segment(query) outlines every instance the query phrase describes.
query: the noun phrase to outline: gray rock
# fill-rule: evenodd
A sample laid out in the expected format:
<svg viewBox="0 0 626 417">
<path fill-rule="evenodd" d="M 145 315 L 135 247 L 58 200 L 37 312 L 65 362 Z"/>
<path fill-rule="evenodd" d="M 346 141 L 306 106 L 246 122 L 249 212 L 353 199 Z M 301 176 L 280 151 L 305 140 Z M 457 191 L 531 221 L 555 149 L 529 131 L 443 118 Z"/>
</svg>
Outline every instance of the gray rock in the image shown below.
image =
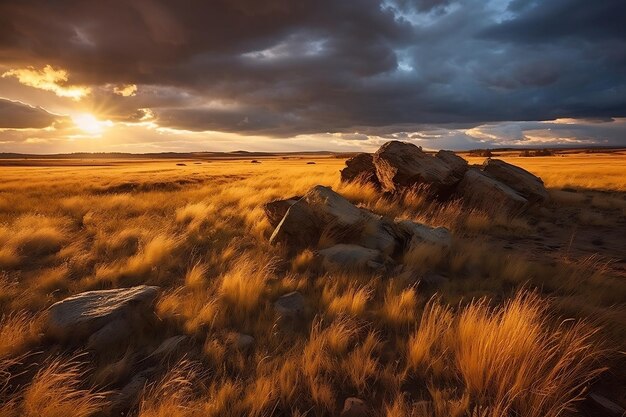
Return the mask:
<svg viewBox="0 0 626 417">
<path fill-rule="evenodd" d="M 406 220 L 396 223 L 408 243 L 407 248 L 409 248 L 415 245 L 425 243 L 447 247 L 451 246 L 452 239 L 451 234 L 447 228 L 443 227 L 430 227 L 426 225 Z"/>
<path fill-rule="evenodd" d="M 301 197 L 299 196 L 295 196 L 290 198 L 282 200 L 275 200 L 265 204 L 264 207 L 264 211 L 266 215 L 271 226 L 275 228 L 280 222 L 283 218 L 291 206 L 297 202 Z"/>
<path fill-rule="evenodd" d="M 423 152 L 421 148 L 410 143 L 395 141 L 386 142 L 374 155 L 373 159 L 378 179 L 383 190 L 390 192 L 398 192 L 411 187 L 422 184 L 428 185 L 431 191 L 441 195 L 446 195 L 452 192 L 453 188 L 463 177 L 441 158 L 435 157 Z"/>
<path fill-rule="evenodd" d="M 123 411 L 125 411 L 138 404 L 142 393 L 148 383 L 151 376 L 156 372 L 156 368 L 150 368 L 135 375 L 121 390 L 112 392 L 110 400 L 110 407 L 113 412 L 112 414 L 117 414 Z"/>
<path fill-rule="evenodd" d="M 160 359 L 169 357 L 170 356 L 180 349 L 183 344 L 188 340 L 188 336 L 184 335 L 176 335 L 178 336 L 173 336 L 166 339 L 151 353 L 150 357 L 155 357 Z"/>
<path fill-rule="evenodd" d="M 538 177 L 519 167 L 497 159 L 488 158 L 484 163 L 482 168 L 484 172 L 488 173 L 491 177 L 503 183 L 519 193 L 523 197 L 527 199 L 531 204 L 548 202 L 549 196 L 542 180 Z"/>
<path fill-rule="evenodd" d="M 354 270 L 379 270 L 383 269 L 387 261 L 387 257 L 382 254 L 379 250 L 366 248 L 361 246 L 349 244 L 340 244 L 321 250 L 317 252 L 321 259 L 322 267 L 329 271 Z"/>
<path fill-rule="evenodd" d="M 391 256 L 398 250 L 398 245 L 399 231 L 395 223 L 389 219 L 376 216 L 365 222 L 361 230 L 361 234 L 357 241 L 358 244 L 364 247 L 372 249 L 377 249 L 386 255 Z"/>
<path fill-rule="evenodd" d="M 275 310 L 280 316 L 288 318 L 293 318 L 301 316 L 304 312 L 305 304 L 304 297 L 297 291 L 295 291 L 282 296 L 274 303 Z"/>
<path fill-rule="evenodd" d="M 110 348 L 121 344 L 131 338 L 132 334 L 132 327 L 130 321 L 125 319 L 116 319 L 95 332 L 89 337 L 87 344 L 87 349 L 98 351 L 104 351 Z"/>
<path fill-rule="evenodd" d="M 364 401 L 358 398 L 352 397 L 348 397 L 344 402 L 344 406 L 342 411 L 340 415 L 342 417 L 366 417 L 370 415 L 370 410 L 367 406 Z"/>
<path fill-rule="evenodd" d="M 340 171 L 342 182 L 368 182 L 380 187 L 380 184 L 376 175 L 376 169 L 373 162 L 373 155 L 366 153 L 360 153 L 346 160 L 346 167 Z"/>
<path fill-rule="evenodd" d="M 493 178 L 489 175 L 476 169 L 471 168 L 467 171 L 463 180 L 459 185 L 459 191 L 465 201 L 471 205 L 489 212 L 500 209 L 503 209 L 510 214 L 518 214 L 527 208 L 529 201 L 507 185 Z"/>
<path fill-rule="evenodd" d="M 456 176 L 460 181 L 463 177 L 468 168 L 468 162 L 464 159 L 455 154 L 453 151 L 445 150 L 441 150 L 434 156 L 442 161 L 452 169 Z"/>
<path fill-rule="evenodd" d="M 107 290 L 90 291 L 74 295 L 54 304 L 49 308 L 46 328 L 48 335 L 63 339 L 71 337 L 76 338 L 85 337 L 92 334 L 109 323 L 119 320 L 130 320 L 135 317 L 152 312 L 154 302 L 159 292 L 159 287 L 141 285 L 130 288 Z"/>
<path fill-rule="evenodd" d="M 291 252 L 297 252 L 305 248 L 317 245 L 324 230 L 335 232 L 340 235 L 350 235 L 353 239 L 360 234 L 360 229 L 364 223 L 375 217 L 372 213 L 359 209 L 340 195 L 334 192 L 331 188 L 318 185 L 313 188 L 299 200 L 289 208 L 287 212 L 272 234 L 270 240 L 272 244 L 281 243 L 285 244 Z"/>
</svg>

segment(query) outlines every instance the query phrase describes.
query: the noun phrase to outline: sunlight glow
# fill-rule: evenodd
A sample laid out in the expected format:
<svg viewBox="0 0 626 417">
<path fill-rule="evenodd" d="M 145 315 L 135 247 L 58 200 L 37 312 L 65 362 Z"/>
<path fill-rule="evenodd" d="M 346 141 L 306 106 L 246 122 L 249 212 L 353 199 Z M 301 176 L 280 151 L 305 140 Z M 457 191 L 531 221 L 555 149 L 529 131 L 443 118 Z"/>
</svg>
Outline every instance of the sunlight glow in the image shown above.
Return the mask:
<svg viewBox="0 0 626 417">
<path fill-rule="evenodd" d="M 87 113 L 83 113 L 75 116 L 72 116 L 72 120 L 77 127 L 87 133 L 94 135 L 101 134 L 106 127 L 110 127 L 113 123 L 109 120 L 105 121 L 101 121 L 97 119 L 94 115 Z"/>
<path fill-rule="evenodd" d="M 52 92 L 60 97 L 66 97 L 78 101 L 91 92 L 91 88 L 84 86 L 68 85 L 68 72 L 62 69 L 57 69 L 47 64 L 43 69 L 37 69 L 33 67 L 29 67 L 20 69 L 12 69 L 3 73 L 1 78 L 12 77 L 17 78 L 20 83 L 24 85 Z"/>
</svg>

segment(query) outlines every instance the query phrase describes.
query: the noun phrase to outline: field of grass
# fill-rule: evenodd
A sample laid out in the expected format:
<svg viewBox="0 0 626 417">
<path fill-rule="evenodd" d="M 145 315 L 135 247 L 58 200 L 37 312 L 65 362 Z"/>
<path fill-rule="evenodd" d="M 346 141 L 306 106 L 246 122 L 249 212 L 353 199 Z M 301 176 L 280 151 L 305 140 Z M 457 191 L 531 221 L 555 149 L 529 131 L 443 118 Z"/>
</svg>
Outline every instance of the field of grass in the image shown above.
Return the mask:
<svg viewBox="0 0 626 417">
<path fill-rule="evenodd" d="M 441 203 L 429 201 L 417 191 L 389 200 L 369 186 L 338 182 L 344 159 L 333 158 L 237 160 L 99 160 L 97 165 L 49 161 L 0 168 L 0 417 L 42 417 L 120 415 L 147 417 L 262 416 L 338 416 L 347 397 L 363 398 L 374 416 L 412 416 L 551 417 L 573 415 L 588 388 L 625 404 L 626 298 L 626 155 L 574 155 L 538 158 L 503 157 L 543 178 L 553 199 L 546 209 L 516 218 L 489 215 L 464 207 L 460 201 Z M 316 184 L 329 185 L 352 202 L 380 214 L 448 227 L 455 237 L 451 248 L 418 247 L 404 257 L 415 273 L 381 276 L 362 272 L 324 273 L 310 267 L 310 252 L 289 259 L 285 249 L 268 244 L 272 229 L 263 213 L 263 204 L 273 199 L 302 195 Z M 88 290 L 127 287 L 142 284 L 160 286 L 155 315 L 124 344 L 99 351 L 57 344 L 42 333 L 47 307 L 67 296 Z M 305 317 L 286 325 L 278 320 L 272 306 L 277 297 L 297 289 L 306 297 Z M 111 410 L 111 397 L 148 366 L 157 369 L 125 410 Z M 164 339 L 186 334 L 184 347 L 155 364 L 150 355 Z M 237 332 L 255 337 L 251 348 L 240 349 L 231 341 Z M 447 278 L 438 288 L 418 283 L 432 273 Z M 474 164 L 485 158 L 467 158 Z"/>
</svg>

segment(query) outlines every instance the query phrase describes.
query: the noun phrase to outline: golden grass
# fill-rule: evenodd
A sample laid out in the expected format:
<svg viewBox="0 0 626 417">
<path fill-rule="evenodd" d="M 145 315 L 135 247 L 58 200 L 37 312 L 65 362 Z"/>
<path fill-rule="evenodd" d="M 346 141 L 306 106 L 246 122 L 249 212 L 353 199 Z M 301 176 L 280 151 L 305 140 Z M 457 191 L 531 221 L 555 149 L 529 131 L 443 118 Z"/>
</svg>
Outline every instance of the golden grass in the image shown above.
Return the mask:
<svg viewBox="0 0 626 417">
<path fill-rule="evenodd" d="M 38 372 L 31 383 L 24 391 L 21 416 L 28 417 L 63 417 L 67 416 L 88 417 L 104 407 L 106 403 L 102 394 L 97 394 L 93 390 L 80 388 L 82 378 L 84 374 L 80 363 L 58 359 L 50 363 Z"/>
<path fill-rule="evenodd" d="M 369 185 L 340 183 L 337 177 L 344 160 L 329 158 L 308 166 L 301 160 L 263 160 L 262 165 L 237 160 L 175 166 L 175 161 L 121 162 L 105 167 L 3 168 L 0 200 L 0 375 L 19 375 L 25 383 L 0 390 L 0 416 L 88 416 L 107 406 L 94 386 L 118 389 L 153 360 L 149 353 L 167 337 L 187 334 L 187 347 L 151 364 L 158 367 L 136 408 L 121 411 L 142 417 L 267 416 L 271 415 L 316 416 L 338 415 L 344 398 L 356 395 L 368 400 L 374 415 L 426 417 L 472 416 L 560 416 L 571 407 L 585 385 L 608 362 L 596 353 L 599 335 L 610 335 L 612 344 L 623 351 L 625 334 L 614 324 L 626 317 L 618 306 L 625 287 L 597 257 L 579 261 L 566 253 L 545 264 L 519 251 L 506 251 L 482 235 L 524 238 L 540 234 L 538 225 L 525 218 L 491 217 L 478 211 L 468 211 L 459 200 L 441 204 L 426 198 L 426 190 L 414 189 L 395 199 L 386 198 Z M 261 206 L 271 199 L 301 195 L 316 184 L 329 185 L 355 203 L 379 214 L 451 227 L 455 236 L 451 249 L 418 244 L 403 257 L 407 269 L 384 277 L 357 271 L 323 274 L 317 266 L 314 253 L 307 249 L 285 263 L 285 253 L 266 242 L 272 231 Z M 39 316 L 54 302 L 80 291 L 140 284 L 160 285 L 163 290 L 156 304 L 156 319 L 119 351 L 94 354 L 91 369 L 53 355 L 71 349 L 40 338 Z M 579 223 L 598 224 L 596 208 L 617 217 L 624 211 L 620 179 L 613 168 L 599 169 L 599 159 L 590 159 L 596 171 L 591 179 L 584 163 L 577 174 L 575 157 L 524 158 L 520 163 L 543 177 L 552 189 L 553 208 L 565 207 Z M 280 295 L 296 290 L 304 294 L 309 312 L 295 323 L 282 324 L 271 306 Z M 436 299 L 415 281 L 434 270 L 450 279 Z M 553 312 L 557 309 L 571 317 L 600 317 L 605 330 L 598 334 L 582 322 L 561 322 Z M 238 332 L 255 337 L 249 350 L 237 350 L 229 336 Z M 512 296 L 518 288 L 529 284 L 557 297 L 554 303 L 531 292 Z M 33 376 L 29 350 L 40 352 L 37 360 L 47 364 Z M 589 187 L 611 191 L 590 195 Z M 562 186 L 576 188 L 578 192 L 561 191 Z"/>
</svg>

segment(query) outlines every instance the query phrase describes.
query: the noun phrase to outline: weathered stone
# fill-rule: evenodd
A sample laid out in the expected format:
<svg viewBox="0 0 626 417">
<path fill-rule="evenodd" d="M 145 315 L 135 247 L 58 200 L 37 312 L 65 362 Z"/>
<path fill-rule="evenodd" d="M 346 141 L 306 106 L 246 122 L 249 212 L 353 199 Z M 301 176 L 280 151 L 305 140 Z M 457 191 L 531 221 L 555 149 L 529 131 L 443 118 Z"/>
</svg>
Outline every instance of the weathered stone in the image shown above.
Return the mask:
<svg viewBox="0 0 626 417">
<path fill-rule="evenodd" d="M 132 335 L 132 327 L 130 321 L 125 319 L 117 319 L 105 325 L 90 336 L 87 343 L 87 349 L 98 351 L 104 351 L 111 347 L 121 344 L 126 340 L 130 339 Z"/>
<path fill-rule="evenodd" d="M 151 375 L 155 373 L 156 368 L 150 368 L 137 374 L 119 391 L 113 391 L 110 400 L 110 407 L 114 415 L 125 411 L 134 406 L 140 401 L 142 392 L 148 383 Z"/>
<path fill-rule="evenodd" d="M 304 313 L 305 304 L 304 297 L 297 291 L 295 291 L 282 296 L 274 303 L 275 311 L 283 317 L 290 318 L 294 318 L 300 316 Z"/>
<path fill-rule="evenodd" d="M 473 206 L 487 211 L 491 211 L 503 209 L 510 214 L 516 214 L 524 210 L 528 206 L 528 201 L 516 191 L 485 173 L 475 169 L 469 169 L 466 173 L 464 178 L 459 185 L 459 190 L 465 201 Z"/>
<path fill-rule="evenodd" d="M 321 250 L 317 252 L 321 259 L 322 267 L 327 270 L 331 271 L 350 270 L 380 270 L 384 268 L 386 261 L 386 257 L 379 250 L 366 248 L 361 246 L 350 244 L 337 244 L 337 245 Z"/>
<path fill-rule="evenodd" d="M 89 336 L 109 323 L 118 320 L 130 320 L 135 317 L 152 312 L 154 302 L 159 292 L 159 287 L 141 285 L 137 287 L 107 290 L 90 291 L 74 295 L 52 305 L 48 312 L 47 331 L 50 336 L 64 339 L 70 337 L 77 338 Z"/>
<path fill-rule="evenodd" d="M 376 169 L 373 162 L 373 155 L 366 153 L 360 153 L 346 160 L 346 167 L 340 171 L 342 182 L 369 182 L 379 187 L 380 184 L 376 175 Z"/>
<path fill-rule="evenodd" d="M 448 150 L 439 150 L 435 156 L 441 160 L 453 170 L 459 182 L 463 177 L 468 168 L 468 163 L 464 158 L 460 157 L 453 152 Z"/>
<path fill-rule="evenodd" d="M 442 159 L 434 157 L 423 152 L 421 148 L 410 143 L 395 141 L 386 142 L 374 155 L 373 160 L 378 178 L 384 191 L 397 192 L 410 187 L 423 184 L 428 186 L 431 191 L 441 195 L 449 194 L 462 177 Z"/>
<path fill-rule="evenodd" d="M 290 207 L 285 215 L 274 231 L 269 242 L 273 244 L 280 242 L 286 244 L 290 251 L 296 252 L 305 248 L 315 246 L 318 242 L 324 230 L 331 231 L 338 231 L 342 234 L 350 234 L 358 236 L 358 229 L 368 220 L 376 216 L 358 208 L 328 187 L 316 186 Z"/>
<path fill-rule="evenodd" d="M 362 246 L 367 248 L 379 250 L 386 255 L 391 256 L 398 250 L 398 242 L 399 232 L 397 227 L 394 222 L 389 219 L 376 216 L 374 216 L 363 224 L 357 243 Z"/>
<path fill-rule="evenodd" d="M 444 227 L 431 227 L 418 223 L 407 220 L 404 220 L 397 223 L 398 228 L 404 236 L 407 243 L 408 241 L 407 247 L 409 248 L 415 245 L 425 243 L 447 247 L 451 246 L 452 238 L 449 230 Z"/>
<path fill-rule="evenodd" d="M 182 335 L 176 335 L 178 336 L 173 336 L 166 339 L 151 353 L 151 357 L 161 358 L 165 358 L 170 356 L 180 349 L 183 344 L 188 340 L 188 336 Z"/>
<path fill-rule="evenodd" d="M 299 196 L 295 196 L 290 198 L 282 200 L 276 200 L 266 203 L 263 208 L 266 215 L 271 226 L 275 228 L 280 222 L 283 218 L 291 206 L 297 202 L 301 197 Z"/>
<path fill-rule="evenodd" d="M 368 417 L 370 414 L 370 410 L 362 399 L 351 397 L 345 400 L 343 409 L 340 415 L 342 417 Z"/>
<path fill-rule="evenodd" d="M 483 171 L 487 173 L 493 178 L 503 183 L 519 193 L 523 197 L 527 199 L 532 204 L 545 202 L 549 200 L 549 195 L 542 180 L 538 177 L 527 171 L 519 167 L 497 159 L 488 158 L 483 165 Z"/>
</svg>

